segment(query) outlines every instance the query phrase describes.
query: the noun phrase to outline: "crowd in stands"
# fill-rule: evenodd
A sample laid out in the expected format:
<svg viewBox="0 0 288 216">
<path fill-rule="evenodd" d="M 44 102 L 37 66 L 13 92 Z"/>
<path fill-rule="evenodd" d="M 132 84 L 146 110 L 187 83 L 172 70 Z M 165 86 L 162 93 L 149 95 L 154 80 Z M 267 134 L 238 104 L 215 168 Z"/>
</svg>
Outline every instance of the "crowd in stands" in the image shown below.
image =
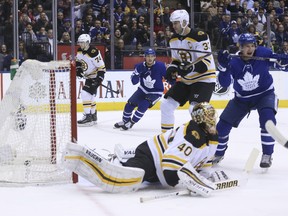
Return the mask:
<svg viewBox="0 0 288 216">
<path fill-rule="evenodd" d="M 169 18 L 171 13 L 176 9 L 186 9 L 190 12 L 189 4 L 187 0 L 170 1 L 166 0 L 160 5 L 157 0 L 150 6 L 150 0 L 114 0 L 114 33 L 111 32 L 110 11 L 110 0 L 74 0 L 75 7 L 73 16 L 71 16 L 71 0 L 57 0 L 57 38 L 53 39 L 52 12 L 52 1 L 42 0 L 19 0 L 19 38 L 21 46 L 19 61 L 23 62 L 26 58 L 41 56 L 36 52 L 43 51 L 44 44 L 48 44 L 49 57 L 43 55 L 40 60 L 46 61 L 53 56 L 53 42 L 60 44 L 71 44 L 71 32 L 75 32 L 75 41 L 82 33 L 88 33 L 92 39 L 91 43 L 105 45 L 109 56 L 110 39 L 114 36 L 115 44 L 115 62 L 118 68 L 122 68 L 122 55 L 135 56 L 141 56 L 146 47 L 150 47 L 150 34 L 153 33 L 154 46 L 169 46 L 168 42 L 173 34 Z M 257 38 L 258 44 L 264 46 L 271 46 L 274 52 L 284 52 L 285 45 L 288 40 L 288 1 L 280 0 L 200 0 L 194 1 L 194 27 L 209 33 L 213 49 L 228 49 L 232 52 L 237 51 L 237 43 L 239 35 L 244 32 L 252 32 Z M 12 14 L 13 0 L 0 0 L 0 70 L 9 70 L 9 64 L 3 64 L 13 57 L 13 39 L 12 35 L 13 29 L 13 19 Z M 150 29 L 150 12 L 152 8 L 154 13 L 154 30 Z M 71 17 L 75 17 L 75 29 L 71 25 Z M 40 44 L 38 49 L 31 49 L 31 44 Z M 269 30 L 266 24 L 270 21 Z M 268 35 L 267 30 L 272 33 Z M 166 55 L 166 51 L 161 54 Z"/>
</svg>

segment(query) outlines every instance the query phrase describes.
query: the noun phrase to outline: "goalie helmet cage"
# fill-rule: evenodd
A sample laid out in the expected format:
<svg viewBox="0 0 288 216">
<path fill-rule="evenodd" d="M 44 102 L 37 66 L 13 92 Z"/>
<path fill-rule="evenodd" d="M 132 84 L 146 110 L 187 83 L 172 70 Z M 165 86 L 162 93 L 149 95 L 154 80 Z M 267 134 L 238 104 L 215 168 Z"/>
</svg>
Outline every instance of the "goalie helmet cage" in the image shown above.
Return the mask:
<svg viewBox="0 0 288 216">
<path fill-rule="evenodd" d="M 66 143 L 70 141 L 77 140 L 76 99 L 76 80 L 75 65 L 68 61 L 62 61 L 40 62 L 36 60 L 25 60 L 19 68 L 14 78 L 6 92 L 0 104 L 0 168 L 0 186 L 10 186 L 40 185 L 77 182 L 78 178 L 76 174 L 73 174 L 62 167 L 62 159 Z"/>
</svg>

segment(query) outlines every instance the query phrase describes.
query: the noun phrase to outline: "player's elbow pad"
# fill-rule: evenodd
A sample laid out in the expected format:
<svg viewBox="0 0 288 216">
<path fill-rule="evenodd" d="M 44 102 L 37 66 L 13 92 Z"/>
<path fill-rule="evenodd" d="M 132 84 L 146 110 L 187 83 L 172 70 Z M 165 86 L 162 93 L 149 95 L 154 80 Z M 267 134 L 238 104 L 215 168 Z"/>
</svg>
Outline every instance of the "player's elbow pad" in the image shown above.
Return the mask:
<svg viewBox="0 0 288 216">
<path fill-rule="evenodd" d="M 131 79 L 131 81 L 133 85 L 137 85 L 135 84 L 139 83 L 140 79 L 140 77 L 135 75 L 134 77 L 132 74 Z"/>
</svg>

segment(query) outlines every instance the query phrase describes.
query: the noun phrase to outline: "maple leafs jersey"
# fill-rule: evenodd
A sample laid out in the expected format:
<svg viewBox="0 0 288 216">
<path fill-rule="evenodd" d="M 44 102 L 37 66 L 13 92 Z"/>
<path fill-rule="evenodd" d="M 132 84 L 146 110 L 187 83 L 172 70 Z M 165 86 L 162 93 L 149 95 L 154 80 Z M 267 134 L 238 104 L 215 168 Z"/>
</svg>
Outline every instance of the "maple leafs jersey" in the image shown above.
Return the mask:
<svg viewBox="0 0 288 216">
<path fill-rule="evenodd" d="M 140 63 L 135 66 L 135 69 L 131 77 L 131 80 L 134 85 L 140 82 L 139 88 L 145 93 L 162 95 L 164 90 L 163 81 L 162 81 L 164 76 L 165 78 L 166 74 L 166 67 L 164 63 L 163 62 L 155 61 L 153 65 L 151 67 L 147 67 L 146 63 L 144 62 Z"/>
<path fill-rule="evenodd" d="M 207 34 L 201 31 L 198 31 L 191 29 L 190 33 L 185 36 L 179 35 L 177 34 L 173 35 L 169 42 L 169 46 L 176 49 L 171 50 L 172 64 L 180 65 L 178 64 L 183 63 L 186 65 L 194 62 L 198 60 L 200 61 L 194 64 L 194 69 L 186 72 L 188 73 L 184 76 L 182 76 L 182 81 L 186 84 L 192 84 L 196 82 L 200 82 L 213 83 L 216 81 L 216 69 L 214 59 L 212 54 L 205 57 L 201 60 L 198 59 L 207 54 L 206 53 L 192 52 L 186 50 L 193 50 L 207 52 L 211 52 L 211 45 L 210 40 Z M 185 50 L 180 50 L 184 48 Z"/>
<path fill-rule="evenodd" d="M 245 61 L 238 57 L 232 57 L 232 58 L 226 71 L 224 72 L 220 72 L 218 78 L 220 85 L 224 87 L 228 87 L 234 78 L 233 86 L 235 93 L 236 97 L 242 100 L 253 100 L 262 95 L 270 92 L 274 91 L 273 80 L 272 76 L 269 72 L 269 68 L 274 66 L 273 62 L 252 59 Z M 265 57 L 269 58 L 273 56 L 273 52 L 269 49 L 261 46 L 258 46 L 254 52 L 254 56 L 261 57 Z"/>
<path fill-rule="evenodd" d="M 151 152 L 153 156 L 155 166 L 157 175 L 162 185 L 167 186 L 168 184 L 174 186 L 178 182 L 177 172 L 185 163 L 190 162 L 195 169 L 199 170 L 205 166 L 206 166 L 208 161 L 213 157 L 217 147 L 218 139 L 217 135 L 212 136 L 207 134 L 204 130 L 199 127 L 198 124 L 191 120 L 187 123 L 177 128 L 178 129 L 169 130 L 166 132 L 156 136 L 154 138 L 147 141 Z M 165 175 L 172 172 L 174 177 Z M 171 181 L 175 181 L 172 184 Z"/>
<path fill-rule="evenodd" d="M 105 64 L 99 50 L 95 48 L 90 46 L 87 51 L 83 51 L 80 47 L 77 51 L 76 60 L 77 61 L 81 62 L 84 75 L 88 78 L 95 78 L 97 77 L 97 73 L 100 71 L 106 72 Z"/>
</svg>

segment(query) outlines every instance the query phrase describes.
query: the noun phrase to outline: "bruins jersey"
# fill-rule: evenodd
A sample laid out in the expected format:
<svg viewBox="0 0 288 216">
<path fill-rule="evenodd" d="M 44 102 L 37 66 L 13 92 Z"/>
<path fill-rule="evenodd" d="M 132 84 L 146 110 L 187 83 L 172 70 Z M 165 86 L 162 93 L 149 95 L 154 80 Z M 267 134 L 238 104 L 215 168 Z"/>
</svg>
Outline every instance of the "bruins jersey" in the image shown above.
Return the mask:
<svg viewBox="0 0 288 216">
<path fill-rule="evenodd" d="M 99 50 L 90 46 L 88 50 L 86 51 L 84 51 L 80 48 L 78 49 L 76 57 L 76 61 L 77 61 L 81 62 L 83 71 L 85 76 L 85 77 L 92 78 L 96 78 L 97 76 L 98 71 L 102 71 L 106 72 L 105 64 Z"/>
<path fill-rule="evenodd" d="M 210 83 L 216 81 L 216 69 L 214 59 L 212 54 L 208 56 L 206 53 L 202 53 L 190 51 L 187 50 L 194 50 L 206 52 L 211 52 L 211 45 L 210 40 L 207 34 L 201 31 L 197 31 L 192 29 L 186 36 L 183 36 L 176 34 L 169 40 L 169 45 L 171 49 L 172 63 L 178 65 L 183 62 L 185 66 L 186 65 L 195 62 L 193 71 L 187 71 L 186 75 L 182 77 L 182 81 L 186 84 L 192 84 L 196 82 L 203 82 Z M 176 49 L 179 48 L 179 50 Z"/>
<path fill-rule="evenodd" d="M 165 179 L 164 174 L 165 170 L 173 171 L 177 172 L 185 163 L 190 162 L 196 170 L 199 170 L 205 166 L 209 160 L 213 157 L 217 147 L 218 141 L 217 135 L 213 136 L 208 136 L 195 122 L 191 120 L 191 121 L 177 128 L 178 129 L 169 130 L 166 132 L 156 136 L 152 139 L 148 140 L 148 144 L 151 152 L 153 156 L 154 162 L 156 169 L 157 175 L 162 185 L 168 185 Z"/>
</svg>

